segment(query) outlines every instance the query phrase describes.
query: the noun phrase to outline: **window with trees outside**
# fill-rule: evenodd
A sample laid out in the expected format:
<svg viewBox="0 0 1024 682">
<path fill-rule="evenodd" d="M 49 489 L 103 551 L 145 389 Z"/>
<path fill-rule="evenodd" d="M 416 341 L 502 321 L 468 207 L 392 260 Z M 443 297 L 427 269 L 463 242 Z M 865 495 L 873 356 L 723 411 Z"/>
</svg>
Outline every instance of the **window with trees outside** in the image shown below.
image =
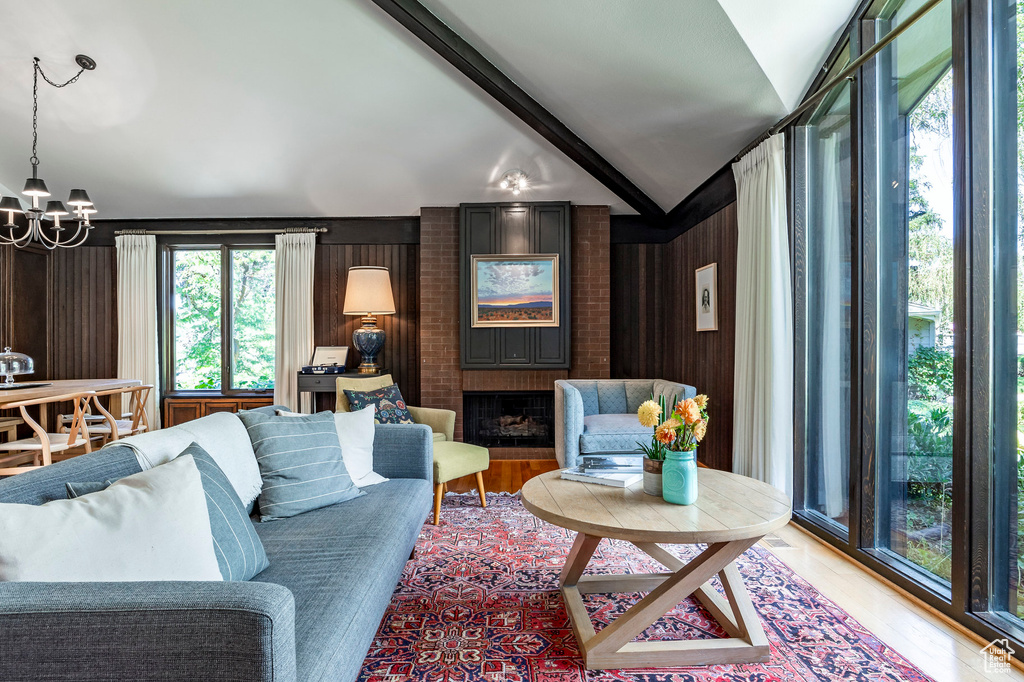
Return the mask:
<svg viewBox="0 0 1024 682">
<path fill-rule="evenodd" d="M 1024 651 L 1024 145 L 1024 0 L 876 0 L 863 3 L 812 91 L 870 50 L 875 53 L 787 129 L 794 272 L 796 413 L 794 519 L 806 529 L 990 641 L 1007 637 L 1016 651 Z"/>
<path fill-rule="evenodd" d="M 169 259 L 171 296 L 168 335 L 172 345 L 170 357 L 173 391 L 215 390 L 222 392 L 273 389 L 275 366 L 275 251 L 271 248 L 247 248 L 223 246 L 211 248 L 171 247 Z"/>
</svg>

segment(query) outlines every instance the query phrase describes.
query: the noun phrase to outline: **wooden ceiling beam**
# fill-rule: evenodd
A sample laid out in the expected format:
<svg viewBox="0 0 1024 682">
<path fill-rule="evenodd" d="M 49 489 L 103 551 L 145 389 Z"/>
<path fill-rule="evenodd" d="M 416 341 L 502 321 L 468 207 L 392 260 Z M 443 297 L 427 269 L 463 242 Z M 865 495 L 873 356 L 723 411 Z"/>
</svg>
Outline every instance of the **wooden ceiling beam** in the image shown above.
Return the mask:
<svg viewBox="0 0 1024 682">
<path fill-rule="evenodd" d="M 665 218 L 664 210 L 596 151 L 514 82 L 471 45 L 416 0 L 372 0 L 375 4 L 395 19 L 414 35 L 557 148 L 588 173 L 646 218 L 658 220 Z"/>
</svg>

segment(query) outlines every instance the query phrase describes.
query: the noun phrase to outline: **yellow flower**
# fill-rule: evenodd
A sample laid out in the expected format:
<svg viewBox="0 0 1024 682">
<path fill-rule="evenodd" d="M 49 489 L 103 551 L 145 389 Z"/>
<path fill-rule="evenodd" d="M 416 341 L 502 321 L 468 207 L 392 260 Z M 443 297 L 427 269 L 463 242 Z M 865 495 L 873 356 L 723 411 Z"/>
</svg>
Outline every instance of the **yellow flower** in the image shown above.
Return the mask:
<svg viewBox="0 0 1024 682">
<path fill-rule="evenodd" d="M 648 400 L 641 404 L 638 410 L 638 417 L 641 424 L 646 427 L 653 427 L 657 425 L 662 411 L 660 406 L 652 400 Z"/>
<path fill-rule="evenodd" d="M 706 433 L 707 426 L 707 422 L 703 420 L 696 422 L 693 426 L 693 431 L 694 437 L 698 443 L 705 437 Z"/>
<path fill-rule="evenodd" d="M 676 411 L 681 417 L 687 425 L 691 425 L 698 421 L 701 417 L 699 408 L 696 402 L 692 399 L 687 399 L 679 404 L 676 409 Z"/>
<path fill-rule="evenodd" d="M 655 438 L 660 442 L 666 445 L 670 444 L 675 440 L 677 435 L 676 430 L 682 425 L 676 419 L 669 419 L 657 427 L 655 434 Z"/>
<path fill-rule="evenodd" d="M 693 399 L 694 401 L 701 410 L 707 407 L 708 401 L 708 396 L 704 394 L 700 394 Z"/>
</svg>

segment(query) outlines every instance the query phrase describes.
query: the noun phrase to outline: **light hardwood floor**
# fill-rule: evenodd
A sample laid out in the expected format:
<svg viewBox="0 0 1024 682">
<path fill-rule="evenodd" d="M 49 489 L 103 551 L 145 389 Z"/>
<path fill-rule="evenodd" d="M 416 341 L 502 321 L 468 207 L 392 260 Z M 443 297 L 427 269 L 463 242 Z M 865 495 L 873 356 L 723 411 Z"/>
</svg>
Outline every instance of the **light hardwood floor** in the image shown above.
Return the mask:
<svg viewBox="0 0 1024 682">
<path fill-rule="evenodd" d="M 889 583 L 814 538 L 791 523 L 774 534 L 785 546 L 769 537 L 761 543 L 827 597 L 845 610 L 865 627 L 938 682 L 958 682 L 988 680 L 1011 680 L 1024 682 L 1024 673 L 1018 667 L 1004 673 L 985 672 L 984 659 L 979 651 L 986 643 L 939 616 Z M 518 492 L 524 482 L 537 475 L 558 468 L 555 460 L 492 460 L 489 470 L 484 473 L 484 485 L 488 492 Z M 449 482 L 451 492 L 469 492 L 477 490 L 474 476 Z"/>
</svg>

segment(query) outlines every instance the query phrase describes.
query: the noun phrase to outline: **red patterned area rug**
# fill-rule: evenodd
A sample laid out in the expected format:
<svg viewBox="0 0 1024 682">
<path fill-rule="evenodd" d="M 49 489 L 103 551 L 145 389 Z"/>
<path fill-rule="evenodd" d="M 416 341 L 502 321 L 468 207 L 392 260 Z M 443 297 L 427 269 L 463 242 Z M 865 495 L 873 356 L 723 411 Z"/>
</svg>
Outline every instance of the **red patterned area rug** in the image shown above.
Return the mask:
<svg viewBox="0 0 1024 682">
<path fill-rule="evenodd" d="M 765 626 L 773 655 L 767 663 L 621 671 L 585 671 L 557 587 L 557 579 L 575 534 L 534 518 L 512 494 L 488 494 L 488 509 L 480 508 L 477 496 L 448 494 L 443 502 L 441 526 L 425 525 L 415 560 L 409 563 L 367 657 L 359 679 L 366 682 L 400 682 L 406 680 L 436 682 L 692 682 L 824 680 L 923 681 L 931 679 L 873 635 L 764 548 L 756 546 L 739 558 L 739 569 Z M 640 639 L 714 638 L 728 636 L 696 601 L 690 598 L 649 628 Z M 587 572 L 608 573 L 661 571 L 665 570 L 627 542 L 602 540 Z M 587 608 L 598 631 L 642 595 L 587 595 Z M 695 547 L 667 546 L 684 560 L 695 554 Z"/>
</svg>

